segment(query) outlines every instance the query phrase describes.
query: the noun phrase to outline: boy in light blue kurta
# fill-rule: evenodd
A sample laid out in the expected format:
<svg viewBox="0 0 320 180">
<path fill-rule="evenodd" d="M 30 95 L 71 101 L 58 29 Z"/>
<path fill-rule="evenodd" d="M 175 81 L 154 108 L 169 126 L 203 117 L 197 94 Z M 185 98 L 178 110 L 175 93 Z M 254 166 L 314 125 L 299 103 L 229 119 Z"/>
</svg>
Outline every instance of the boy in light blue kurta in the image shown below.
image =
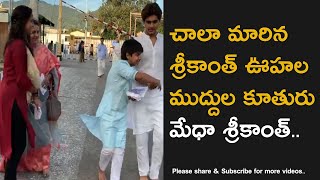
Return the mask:
<svg viewBox="0 0 320 180">
<path fill-rule="evenodd" d="M 90 132 L 100 140 L 102 141 L 103 145 L 100 157 L 99 166 L 100 167 L 99 174 L 99 180 L 105 180 L 105 169 L 112 158 L 111 176 L 110 180 L 119 180 L 120 177 L 126 140 L 127 119 L 126 121 L 128 98 L 126 93 L 129 89 L 133 80 L 135 80 L 144 85 L 148 85 L 150 89 L 160 88 L 160 81 L 144 73 L 136 71 L 136 70 L 133 66 L 137 65 L 141 59 L 140 54 L 144 51 L 141 45 L 137 40 L 131 39 L 124 42 L 121 51 L 121 60 L 115 61 L 110 70 L 107 79 L 105 91 L 95 116 L 83 115 L 80 116 L 82 120 L 86 125 Z"/>
</svg>

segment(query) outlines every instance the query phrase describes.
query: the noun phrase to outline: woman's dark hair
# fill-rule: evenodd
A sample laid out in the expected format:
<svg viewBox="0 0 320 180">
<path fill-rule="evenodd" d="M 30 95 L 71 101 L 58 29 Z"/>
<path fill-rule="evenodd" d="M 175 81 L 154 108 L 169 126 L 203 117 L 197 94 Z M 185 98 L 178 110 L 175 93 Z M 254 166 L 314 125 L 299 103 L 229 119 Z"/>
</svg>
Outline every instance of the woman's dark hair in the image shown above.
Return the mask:
<svg viewBox="0 0 320 180">
<path fill-rule="evenodd" d="M 33 19 L 33 21 L 32 21 L 34 25 L 40 26 L 42 24 L 37 20 Z"/>
<path fill-rule="evenodd" d="M 158 4 L 156 3 L 150 3 L 146 5 L 143 9 L 141 13 L 141 15 L 144 22 L 148 17 L 149 17 L 153 15 L 156 15 L 159 21 L 160 20 L 161 20 L 162 15 L 162 11 Z"/>
<path fill-rule="evenodd" d="M 125 41 L 124 42 L 121 48 L 121 59 L 126 60 L 128 60 L 126 56 L 127 52 L 130 56 L 131 55 L 135 53 L 143 53 L 143 48 L 141 44 L 137 41 L 134 39 L 130 39 Z"/>
<path fill-rule="evenodd" d="M 28 32 L 25 32 L 25 26 L 29 19 L 32 15 L 32 9 L 26 6 L 22 5 L 18 6 L 13 10 L 11 17 L 11 25 L 9 33 L 9 37 L 7 42 L 5 46 L 5 49 L 12 41 L 16 39 L 20 39 L 24 41 L 26 45 L 30 50 L 32 53 L 31 47 L 29 43 L 30 41 L 30 37 Z"/>
</svg>

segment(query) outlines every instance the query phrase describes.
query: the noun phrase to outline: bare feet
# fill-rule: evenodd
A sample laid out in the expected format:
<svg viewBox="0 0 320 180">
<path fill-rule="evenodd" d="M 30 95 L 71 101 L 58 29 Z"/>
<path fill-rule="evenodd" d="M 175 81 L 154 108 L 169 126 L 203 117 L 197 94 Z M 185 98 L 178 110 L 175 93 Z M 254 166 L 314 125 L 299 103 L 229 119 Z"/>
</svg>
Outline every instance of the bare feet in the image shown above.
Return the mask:
<svg viewBox="0 0 320 180">
<path fill-rule="evenodd" d="M 49 169 L 44 169 L 43 171 L 43 175 L 44 177 L 48 177 L 49 175 Z"/>
<path fill-rule="evenodd" d="M 140 180 L 148 180 L 148 177 L 146 176 L 140 176 Z"/>
<path fill-rule="evenodd" d="M 98 173 L 99 180 L 107 180 L 105 174 L 105 172 L 100 170 L 99 168 L 99 175 Z"/>
</svg>

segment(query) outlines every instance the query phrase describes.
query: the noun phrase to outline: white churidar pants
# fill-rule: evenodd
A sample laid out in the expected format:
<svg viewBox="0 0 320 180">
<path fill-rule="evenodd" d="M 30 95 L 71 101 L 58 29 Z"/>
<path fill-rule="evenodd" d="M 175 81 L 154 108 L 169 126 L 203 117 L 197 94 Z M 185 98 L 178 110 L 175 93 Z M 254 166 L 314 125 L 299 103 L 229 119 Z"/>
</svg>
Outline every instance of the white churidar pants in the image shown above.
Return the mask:
<svg viewBox="0 0 320 180">
<path fill-rule="evenodd" d="M 111 149 L 103 148 L 101 152 L 100 157 L 99 166 L 102 171 L 105 171 L 110 161 L 112 160 L 111 169 L 110 180 L 120 180 L 120 178 L 122 166 L 124 155 L 124 149 L 119 148 Z"/>
<path fill-rule="evenodd" d="M 148 176 L 152 179 L 158 179 L 159 173 L 161 167 L 163 156 L 163 133 L 164 129 L 163 116 L 163 96 L 157 97 L 144 98 L 138 102 L 131 102 L 130 105 L 129 115 L 127 116 L 132 116 L 132 124 L 128 123 L 133 126 L 133 131 L 136 136 L 137 156 L 139 171 L 140 176 Z M 149 132 L 153 132 L 153 144 L 152 148 L 151 167 L 150 165 L 148 144 L 149 140 Z"/>
</svg>

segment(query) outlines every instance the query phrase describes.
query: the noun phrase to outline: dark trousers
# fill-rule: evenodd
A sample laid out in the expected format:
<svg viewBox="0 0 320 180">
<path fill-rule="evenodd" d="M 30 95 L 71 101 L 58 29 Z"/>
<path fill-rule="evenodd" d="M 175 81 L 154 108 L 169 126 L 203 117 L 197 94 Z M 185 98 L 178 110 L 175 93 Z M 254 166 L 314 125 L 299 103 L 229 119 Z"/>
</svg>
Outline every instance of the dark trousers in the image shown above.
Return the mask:
<svg viewBox="0 0 320 180">
<path fill-rule="evenodd" d="M 5 169 L 5 180 L 16 180 L 17 171 L 17 167 L 24 151 L 26 146 L 26 124 L 23 118 L 23 116 L 15 100 L 13 107 L 12 108 L 12 120 L 11 135 L 11 139 L 12 153 L 10 159 L 7 161 Z"/>
<path fill-rule="evenodd" d="M 84 52 L 80 52 L 80 60 L 79 58 L 81 64 L 81 62 L 85 62 L 84 59 Z"/>
</svg>

